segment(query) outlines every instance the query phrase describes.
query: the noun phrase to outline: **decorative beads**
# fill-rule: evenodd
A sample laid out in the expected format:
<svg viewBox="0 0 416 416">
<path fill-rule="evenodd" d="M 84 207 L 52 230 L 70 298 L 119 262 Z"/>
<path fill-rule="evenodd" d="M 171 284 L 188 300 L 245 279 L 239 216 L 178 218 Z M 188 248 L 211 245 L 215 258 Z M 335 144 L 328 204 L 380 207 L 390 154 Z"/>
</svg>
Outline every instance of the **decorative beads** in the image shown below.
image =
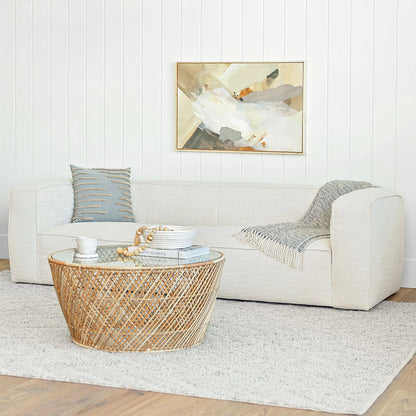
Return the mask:
<svg viewBox="0 0 416 416">
<path fill-rule="evenodd" d="M 134 241 L 134 245 L 126 248 L 118 247 L 116 250 L 119 255 L 123 255 L 126 257 L 137 256 L 142 252 L 148 247 L 150 242 L 153 240 L 153 236 L 156 231 L 172 231 L 168 227 L 162 226 L 158 226 L 156 227 L 141 227 L 136 231 Z M 150 230 L 145 242 L 141 245 L 141 237 L 146 230 Z"/>
</svg>

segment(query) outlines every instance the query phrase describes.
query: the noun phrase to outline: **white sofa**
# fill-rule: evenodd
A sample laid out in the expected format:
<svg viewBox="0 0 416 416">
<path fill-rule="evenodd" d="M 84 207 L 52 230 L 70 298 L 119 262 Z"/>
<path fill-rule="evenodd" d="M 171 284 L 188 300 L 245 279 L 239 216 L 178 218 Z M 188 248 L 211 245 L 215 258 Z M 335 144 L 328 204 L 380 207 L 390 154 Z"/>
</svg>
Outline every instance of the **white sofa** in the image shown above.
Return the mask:
<svg viewBox="0 0 416 416">
<path fill-rule="evenodd" d="M 219 293 L 222 298 L 315 305 L 367 310 L 400 288 L 404 243 L 403 233 L 404 221 L 403 204 L 400 196 L 384 188 L 370 188 L 352 192 L 337 199 L 332 207 L 331 239 L 321 239 L 311 244 L 304 253 L 303 271 L 295 270 L 238 241 L 233 235 L 245 226 L 293 221 L 301 217 L 315 196 L 317 188 L 302 186 L 156 182 L 132 182 L 132 194 L 136 223 L 71 223 L 73 208 L 73 185 L 69 182 L 37 183 L 17 187 L 11 192 L 9 226 L 9 245 L 12 280 L 18 282 L 53 284 L 47 258 L 52 252 L 74 246 L 73 238 L 79 235 L 97 236 L 100 245 L 118 245 L 131 243 L 139 224 L 161 224 L 194 225 L 198 230 L 195 242 L 224 252 L 226 261 Z"/>
</svg>

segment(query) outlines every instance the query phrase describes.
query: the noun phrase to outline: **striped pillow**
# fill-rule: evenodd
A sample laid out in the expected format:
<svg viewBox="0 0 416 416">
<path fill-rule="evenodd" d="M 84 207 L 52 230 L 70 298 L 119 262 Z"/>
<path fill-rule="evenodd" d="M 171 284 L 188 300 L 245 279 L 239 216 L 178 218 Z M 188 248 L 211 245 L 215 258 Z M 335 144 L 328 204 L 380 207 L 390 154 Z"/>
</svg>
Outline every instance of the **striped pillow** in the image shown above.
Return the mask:
<svg viewBox="0 0 416 416">
<path fill-rule="evenodd" d="M 134 217 L 132 207 L 130 185 L 130 179 L 131 169 L 89 169 L 70 165 L 73 180 L 74 196 L 74 213 L 72 222 L 134 222 Z"/>
</svg>

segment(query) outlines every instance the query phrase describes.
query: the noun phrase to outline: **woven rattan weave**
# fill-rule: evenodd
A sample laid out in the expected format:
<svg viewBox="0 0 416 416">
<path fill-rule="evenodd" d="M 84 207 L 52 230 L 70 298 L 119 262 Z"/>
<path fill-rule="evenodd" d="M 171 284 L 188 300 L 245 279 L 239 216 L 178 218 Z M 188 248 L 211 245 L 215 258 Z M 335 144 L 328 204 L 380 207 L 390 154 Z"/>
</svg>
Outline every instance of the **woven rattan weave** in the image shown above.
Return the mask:
<svg viewBox="0 0 416 416">
<path fill-rule="evenodd" d="M 215 301 L 225 257 L 220 253 L 211 251 L 210 255 L 194 259 L 194 263 L 188 264 L 184 261 L 151 258 L 144 265 L 138 256 L 127 262 L 117 260 L 114 247 L 103 247 L 98 249 L 99 261 L 94 264 L 83 263 L 77 264 L 73 250 L 60 251 L 50 256 L 49 260 L 56 292 L 73 341 L 83 346 L 112 352 L 135 351 L 166 351 L 190 347 L 203 341 Z"/>
</svg>

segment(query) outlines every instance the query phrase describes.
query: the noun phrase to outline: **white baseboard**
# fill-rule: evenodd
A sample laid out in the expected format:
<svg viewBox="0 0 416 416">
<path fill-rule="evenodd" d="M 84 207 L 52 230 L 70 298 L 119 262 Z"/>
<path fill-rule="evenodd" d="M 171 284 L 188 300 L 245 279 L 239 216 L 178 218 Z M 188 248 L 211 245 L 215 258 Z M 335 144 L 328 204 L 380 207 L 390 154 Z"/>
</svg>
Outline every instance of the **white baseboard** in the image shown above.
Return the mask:
<svg viewBox="0 0 416 416">
<path fill-rule="evenodd" d="M 405 259 L 404 263 L 401 286 L 403 287 L 410 288 L 416 288 L 416 259 Z"/>
<path fill-rule="evenodd" d="M 8 238 L 7 234 L 0 234 L 0 259 L 7 259 L 9 258 L 8 245 Z"/>
</svg>

